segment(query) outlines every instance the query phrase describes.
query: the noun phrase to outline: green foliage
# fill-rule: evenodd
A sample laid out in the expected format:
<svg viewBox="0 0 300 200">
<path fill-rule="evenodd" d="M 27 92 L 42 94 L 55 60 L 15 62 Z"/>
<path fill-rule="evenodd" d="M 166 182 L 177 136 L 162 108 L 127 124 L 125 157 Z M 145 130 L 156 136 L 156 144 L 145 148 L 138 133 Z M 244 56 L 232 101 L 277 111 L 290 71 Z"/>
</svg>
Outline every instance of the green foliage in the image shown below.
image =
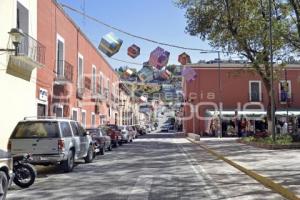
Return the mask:
<svg viewBox="0 0 300 200">
<path fill-rule="evenodd" d="M 242 138 L 243 141 L 248 142 L 255 142 L 265 144 L 271 144 L 286 145 L 291 144 L 293 142 L 293 138 L 289 135 L 277 135 L 276 138 L 275 143 L 273 140 L 271 136 L 267 137 L 255 137 L 251 136 Z"/>
</svg>

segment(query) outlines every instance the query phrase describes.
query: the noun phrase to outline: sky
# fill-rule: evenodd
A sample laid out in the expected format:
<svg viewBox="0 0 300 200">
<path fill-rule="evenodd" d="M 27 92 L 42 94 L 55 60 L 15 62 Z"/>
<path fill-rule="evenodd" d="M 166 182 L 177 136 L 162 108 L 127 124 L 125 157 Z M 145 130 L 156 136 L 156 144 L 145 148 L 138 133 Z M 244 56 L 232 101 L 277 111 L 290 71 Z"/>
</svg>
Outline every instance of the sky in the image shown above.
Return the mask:
<svg viewBox="0 0 300 200">
<path fill-rule="evenodd" d="M 174 2 L 176 0 L 58 0 L 59 3 L 64 3 L 104 22 L 127 32 L 161 42 L 168 43 L 191 48 L 212 49 L 209 45 L 207 41 L 203 41 L 198 37 L 189 35 L 185 30 L 186 25 L 185 10 L 178 8 Z M 124 41 L 119 52 L 111 57 L 114 58 L 136 63 L 141 63 L 148 61 L 150 53 L 159 45 L 135 38 L 111 29 L 102 25 L 96 23 L 76 13 L 65 8 L 65 10 L 94 44 L 96 46 L 98 46 L 102 37 L 107 33 L 112 32 Z M 170 52 L 169 64 L 179 64 L 177 60 L 179 55 L 184 52 L 190 55 L 193 64 L 201 60 L 211 60 L 217 58 L 217 54 L 213 53 L 207 54 L 201 54 L 197 51 L 184 50 L 160 45 L 161 47 Z M 138 45 L 141 49 L 141 54 L 137 58 L 133 59 L 127 55 L 127 48 L 133 44 Z M 103 56 L 110 64 L 113 68 L 117 68 L 121 66 L 126 66 L 140 68 L 143 66 L 123 63 L 112 59 L 103 54 Z"/>
</svg>

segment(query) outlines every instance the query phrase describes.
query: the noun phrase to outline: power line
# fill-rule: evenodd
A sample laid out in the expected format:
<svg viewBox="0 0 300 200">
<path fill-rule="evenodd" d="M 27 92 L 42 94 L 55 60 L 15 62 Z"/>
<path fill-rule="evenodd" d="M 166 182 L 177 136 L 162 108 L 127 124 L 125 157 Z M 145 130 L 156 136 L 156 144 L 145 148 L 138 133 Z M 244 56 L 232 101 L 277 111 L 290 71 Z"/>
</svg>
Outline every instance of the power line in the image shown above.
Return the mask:
<svg viewBox="0 0 300 200">
<path fill-rule="evenodd" d="M 208 50 L 196 48 L 185 47 L 173 44 L 165 43 L 166 42 L 161 42 L 144 37 L 133 34 L 118 28 L 108 24 L 94 17 L 88 15 L 68 5 L 64 4 L 59 4 L 64 8 L 66 8 L 89 19 L 96 22 L 109 28 L 117 31 L 130 36 L 133 37 L 149 42 L 165 46 L 186 50 L 196 51 L 200 51 L 203 53 L 216 53 L 220 51 L 212 50 Z"/>
</svg>

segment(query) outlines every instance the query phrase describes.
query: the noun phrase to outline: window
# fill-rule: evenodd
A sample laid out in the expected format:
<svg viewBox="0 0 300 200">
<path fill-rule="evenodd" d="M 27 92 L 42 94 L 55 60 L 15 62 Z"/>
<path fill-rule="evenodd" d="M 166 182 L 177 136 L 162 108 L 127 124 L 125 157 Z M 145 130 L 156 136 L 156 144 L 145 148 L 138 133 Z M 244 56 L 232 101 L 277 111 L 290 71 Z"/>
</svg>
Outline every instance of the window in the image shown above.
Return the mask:
<svg viewBox="0 0 300 200">
<path fill-rule="evenodd" d="M 68 122 L 61 122 L 60 124 L 61 132 L 63 137 L 72 137 L 72 134 L 70 126 Z"/>
<path fill-rule="evenodd" d="M 261 82 L 259 81 L 250 81 L 249 84 L 249 100 L 252 102 L 260 102 L 262 98 L 261 97 Z"/>
<path fill-rule="evenodd" d="M 78 56 L 78 72 L 77 87 L 81 89 L 84 88 L 84 63 L 83 57 L 80 53 Z"/>
<path fill-rule="evenodd" d="M 25 7 L 19 2 L 17 2 L 17 28 L 22 30 L 24 34 L 29 34 L 29 10 Z M 28 55 L 28 49 L 29 45 L 28 44 L 29 42 L 28 37 L 24 37 L 22 43 L 19 47 L 19 53 L 22 54 Z"/>
<path fill-rule="evenodd" d="M 32 121 L 34 122 L 22 122 L 18 123 L 18 124 L 13 132 L 12 137 L 13 138 L 57 138 L 58 136 L 59 131 L 57 122 L 39 122 L 41 121 L 37 122 Z"/>
<path fill-rule="evenodd" d="M 74 136 L 79 136 L 79 132 L 77 126 L 75 122 L 71 122 L 71 126 Z"/>
<path fill-rule="evenodd" d="M 86 127 L 86 111 L 82 111 L 82 120 L 81 118 L 82 126 L 85 127 Z"/>
<path fill-rule="evenodd" d="M 99 93 L 102 94 L 103 94 L 103 75 L 100 71 L 100 75 L 99 86 Z"/>
<path fill-rule="evenodd" d="M 55 111 L 56 117 L 61 118 L 63 117 L 63 106 L 56 106 Z"/>
<path fill-rule="evenodd" d="M 290 80 L 286 81 L 284 80 L 279 82 L 279 101 L 283 103 L 287 102 L 291 97 L 291 82 Z"/>
<path fill-rule="evenodd" d="M 72 120 L 77 121 L 78 121 L 78 113 L 77 109 L 73 109 L 72 112 Z"/>
<path fill-rule="evenodd" d="M 96 94 L 96 66 L 93 65 L 92 70 L 92 93 L 95 94 Z"/>
<path fill-rule="evenodd" d="M 64 40 L 58 33 L 57 35 L 57 46 L 56 63 L 56 68 L 57 76 L 59 77 L 63 77 L 64 75 Z"/>
<path fill-rule="evenodd" d="M 92 127 L 95 127 L 96 121 L 95 117 L 95 113 L 92 113 L 91 116 L 91 123 Z"/>
</svg>

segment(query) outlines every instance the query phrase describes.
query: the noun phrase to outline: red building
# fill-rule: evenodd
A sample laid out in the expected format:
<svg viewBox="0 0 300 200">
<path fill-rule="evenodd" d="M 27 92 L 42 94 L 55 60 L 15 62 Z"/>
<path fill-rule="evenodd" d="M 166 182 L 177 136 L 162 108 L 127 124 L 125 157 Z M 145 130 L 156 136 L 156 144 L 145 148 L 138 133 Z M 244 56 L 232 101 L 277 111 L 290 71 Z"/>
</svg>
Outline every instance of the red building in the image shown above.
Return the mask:
<svg viewBox="0 0 300 200">
<path fill-rule="evenodd" d="M 87 37 L 73 21 L 54 0 L 38 1 L 38 8 L 37 37 L 47 48 L 45 59 L 45 67 L 37 71 L 37 89 L 36 93 L 38 108 L 38 116 L 45 115 L 61 117 L 70 117 L 81 122 L 87 127 L 94 126 L 105 123 L 116 123 L 118 116 L 117 106 L 118 100 L 118 85 L 119 79 L 113 68 L 107 62 L 93 45 Z"/>
<path fill-rule="evenodd" d="M 185 97 L 184 118 L 183 128 L 186 133 L 191 132 L 202 134 L 209 133 L 211 126 L 211 120 L 217 117 L 221 117 L 223 123 L 228 123 L 233 117 L 245 114 L 249 117 L 254 116 L 260 116 L 255 118 L 263 119 L 266 115 L 267 101 L 267 93 L 261 78 L 248 66 L 244 64 L 238 64 L 222 63 L 219 69 L 217 63 L 214 64 L 201 64 L 192 66 L 197 75 L 195 80 L 190 82 L 184 81 L 183 88 Z M 274 84 L 276 104 L 276 114 L 277 118 L 286 116 L 286 109 L 290 115 L 300 115 L 300 65 L 287 65 L 286 70 L 284 70 Z M 220 113 L 220 108 L 222 108 Z"/>
</svg>

